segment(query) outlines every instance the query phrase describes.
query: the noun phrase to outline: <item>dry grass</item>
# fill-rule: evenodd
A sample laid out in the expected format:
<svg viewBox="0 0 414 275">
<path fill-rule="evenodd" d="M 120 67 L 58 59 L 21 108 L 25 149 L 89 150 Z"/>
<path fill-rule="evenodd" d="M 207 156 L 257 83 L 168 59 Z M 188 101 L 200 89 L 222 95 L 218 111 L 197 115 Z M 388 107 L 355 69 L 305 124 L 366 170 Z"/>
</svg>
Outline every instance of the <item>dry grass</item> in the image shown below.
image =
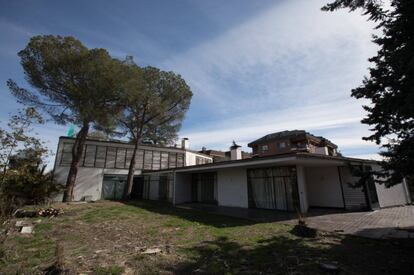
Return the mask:
<svg viewBox="0 0 414 275">
<path fill-rule="evenodd" d="M 250 221 L 203 213 L 195 211 L 179 209 L 157 202 L 138 202 L 127 204 L 116 202 L 97 202 L 77 205 L 58 204 L 53 206 L 65 208 L 65 214 L 54 219 L 45 219 L 35 227 L 35 233 L 30 236 L 23 236 L 13 231 L 3 238 L 0 248 L 0 274 L 33 274 L 40 273 L 56 263 L 56 251 L 60 251 L 59 265 L 66 270 L 76 273 L 109 274 L 130 274 L 213 273 L 228 274 L 243 273 L 247 274 L 256 273 L 303 273 L 323 273 L 318 262 L 335 261 L 344 273 L 363 274 L 389 273 L 408 274 L 414 269 L 413 261 L 414 255 L 412 242 L 400 242 L 378 241 L 323 233 L 314 238 L 300 238 L 291 234 L 292 226 L 276 223 L 254 223 Z M 158 247 L 163 252 L 153 255 L 141 254 L 144 249 Z M 56 249 L 57 242 L 62 248 Z"/>
</svg>

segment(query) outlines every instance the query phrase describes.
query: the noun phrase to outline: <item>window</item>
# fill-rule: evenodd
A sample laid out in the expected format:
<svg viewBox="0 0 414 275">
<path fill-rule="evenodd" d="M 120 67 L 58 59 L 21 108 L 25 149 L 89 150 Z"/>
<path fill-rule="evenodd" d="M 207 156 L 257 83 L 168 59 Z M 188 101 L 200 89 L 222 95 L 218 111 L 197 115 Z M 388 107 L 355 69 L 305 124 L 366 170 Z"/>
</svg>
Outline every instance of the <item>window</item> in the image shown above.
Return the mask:
<svg viewBox="0 0 414 275">
<path fill-rule="evenodd" d="M 268 168 L 249 169 L 247 174 L 248 180 L 248 192 L 249 208 L 256 208 L 273 209 L 282 210 L 293 211 L 299 207 L 299 198 L 297 188 L 296 171 L 295 167 L 270 167 Z"/>
<path fill-rule="evenodd" d="M 279 148 L 281 149 L 286 148 L 286 142 L 279 142 L 278 145 Z"/>
<path fill-rule="evenodd" d="M 105 168 L 115 168 L 116 149 L 115 147 L 114 147 L 108 147 L 107 153 L 106 164 Z"/>
<path fill-rule="evenodd" d="M 177 154 L 175 153 L 169 153 L 169 168 L 176 168 L 176 162 Z"/>
<path fill-rule="evenodd" d="M 166 152 L 162 152 L 161 155 L 161 169 L 167 169 L 168 167 L 168 153 Z"/>
<path fill-rule="evenodd" d="M 182 154 L 177 154 L 177 167 L 183 167 L 184 165 L 184 155 Z"/>
<path fill-rule="evenodd" d="M 160 168 L 160 157 L 161 159 L 160 152 L 158 151 L 153 151 L 153 157 L 152 170 L 159 170 Z"/>
<path fill-rule="evenodd" d="M 143 169 L 143 165 L 144 151 L 142 150 L 138 150 L 136 156 L 135 164 L 135 168 L 140 170 Z"/>
<path fill-rule="evenodd" d="M 125 164 L 126 150 L 125 148 L 117 148 L 116 163 L 115 167 L 118 168 L 125 168 Z"/>
<path fill-rule="evenodd" d="M 151 151 L 145 150 L 144 159 L 144 170 L 152 170 L 152 164 L 153 152 Z"/>
<path fill-rule="evenodd" d="M 125 168 L 129 168 L 133 153 L 134 150 L 132 149 L 127 149 L 126 154 L 125 164 Z"/>
<path fill-rule="evenodd" d="M 61 160 L 61 164 L 64 165 L 70 165 L 72 161 L 72 150 L 73 144 L 71 143 L 64 143 L 63 146 Z"/>
<path fill-rule="evenodd" d="M 96 146 L 94 145 L 86 145 L 85 155 L 84 162 L 84 166 L 87 167 L 93 167 L 95 166 L 95 162 Z"/>
<path fill-rule="evenodd" d="M 269 147 L 268 149 L 268 145 L 262 145 L 261 148 L 262 152 L 264 152 L 268 151 Z"/>
<path fill-rule="evenodd" d="M 100 168 L 106 167 L 105 166 L 106 153 L 107 147 L 105 146 L 97 146 L 96 158 L 95 163 L 95 167 Z"/>
<path fill-rule="evenodd" d="M 90 167 L 116 169 L 128 169 L 131 161 L 134 149 L 133 148 L 120 147 L 101 145 L 89 144 L 87 143 L 83 148 L 82 154 L 80 160 L 80 165 L 83 167 Z M 185 167 L 185 155 L 180 152 L 170 152 L 162 151 L 162 148 L 152 150 L 145 150 L 141 149 L 137 150 L 135 158 L 135 170 L 155 170 L 181 167 Z M 60 152 L 58 156 L 60 165 L 67 166 L 71 164 L 72 158 L 72 151 L 73 143 L 65 142 L 60 144 Z M 200 164 L 208 163 L 209 159 L 200 158 Z"/>
</svg>

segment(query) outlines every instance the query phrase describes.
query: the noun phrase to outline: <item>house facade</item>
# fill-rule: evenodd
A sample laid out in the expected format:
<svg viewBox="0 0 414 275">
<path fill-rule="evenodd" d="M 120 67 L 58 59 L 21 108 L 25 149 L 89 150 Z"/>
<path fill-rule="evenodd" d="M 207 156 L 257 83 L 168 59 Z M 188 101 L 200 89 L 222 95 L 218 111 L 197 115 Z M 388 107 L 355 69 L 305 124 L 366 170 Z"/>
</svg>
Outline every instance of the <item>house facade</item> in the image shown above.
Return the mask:
<svg viewBox="0 0 414 275">
<path fill-rule="evenodd" d="M 337 146 L 327 139 L 322 137 L 313 135 L 303 130 L 295 130 L 291 131 L 285 131 L 269 134 L 254 141 L 249 143 L 248 146 L 252 148 L 252 156 L 266 156 L 290 153 L 293 152 L 304 152 L 336 156 L 337 154 Z"/>
<path fill-rule="evenodd" d="M 317 137 L 304 131 L 295 130 L 271 134 L 263 137 L 249 144 L 253 149 L 253 157 L 243 159 L 240 147 L 235 144 L 230 148 L 231 160 L 201 165 L 144 173 L 144 189 L 148 191 L 142 195 L 144 199 L 158 200 L 163 192 L 168 189 L 168 195 L 162 196 L 163 200 L 176 204 L 189 203 L 215 204 L 221 206 L 265 209 L 287 211 L 300 211 L 305 213 L 312 207 L 339 208 L 349 210 L 364 210 L 403 205 L 411 203 L 410 193 L 405 181 L 388 189 L 374 181 L 369 181 L 362 186 L 354 187 L 359 179 L 352 174 L 351 167 L 369 166 L 372 170 L 381 170 L 380 164 L 376 161 L 344 157 L 337 154 L 337 146 L 323 137 Z M 165 186 L 160 188 L 161 180 Z M 267 149 L 263 150 L 263 145 L 267 145 Z M 284 145 L 280 146 L 283 141 Z"/>
<path fill-rule="evenodd" d="M 374 169 L 381 169 L 375 161 L 298 152 L 289 154 L 230 161 L 154 172 L 144 173 L 144 179 L 145 189 L 149 191 L 143 196 L 144 199 L 159 200 L 161 178 L 169 178 L 169 197 L 163 199 L 174 204 L 191 203 L 202 203 L 222 206 L 265 209 L 288 211 L 301 211 L 305 213 L 312 207 L 339 208 L 349 210 L 356 210 L 375 209 L 407 204 L 411 202 L 406 183 L 402 183 L 387 189 L 382 185 L 372 182 L 357 188 L 351 186 L 359 180 L 352 175 L 349 165 L 360 166 L 370 166 Z"/>
<path fill-rule="evenodd" d="M 128 169 L 134 146 L 130 143 L 118 141 L 105 141 L 88 139 L 85 144 L 75 185 L 74 196 L 74 200 L 81 200 L 118 199 L 122 198 L 125 187 Z M 197 163 L 208 163 L 212 162 L 212 157 L 190 150 L 188 139 L 183 139 L 180 147 L 166 147 L 144 144 L 139 147 L 136 157 L 135 173 L 134 182 L 138 186 L 140 181 L 143 179 L 140 175 L 145 171 L 154 171 L 164 169 L 171 169 L 194 165 Z M 58 184 L 65 185 L 70 166 L 72 159 L 72 149 L 74 142 L 74 138 L 60 137 L 55 159 L 54 172 L 54 179 Z M 141 197 L 142 190 L 134 189 L 136 196 Z M 55 199 L 60 201 L 60 195 Z"/>
<path fill-rule="evenodd" d="M 133 189 L 133 198 L 138 199 L 161 200 L 174 204 L 193 203 L 211 204 L 221 206 L 307 212 L 310 207 L 322 207 L 355 210 L 375 209 L 411 203 L 410 192 L 405 181 L 388 189 L 372 180 L 361 186 L 352 186 L 360 180 L 353 175 L 351 167 L 369 166 L 374 170 L 382 169 L 376 161 L 344 157 L 337 154 L 337 146 L 326 139 L 312 135 L 304 131 L 294 130 L 268 135 L 249 144 L 255 150 L 252 157 L 244 158 L 240 146 L 234 143 L 229 150 L 228 159 L 214 161 L 214 156 L 190 150 L 187 138 L 183 140 L 180 147 L 164 147 L 145 145 L 139 146 Z M 75 200 L 122 199 L 133 146 L 129 143 L 88 140 L 85 147 L 75 186 Z M 59 143 L 55 164 L 54 175 L 57 183 L 65 184 L 71 160 L 71 151 L 74 139 L 61 137 Z M 261 152 L 259 148 L 265 144 L 276 147 L 275 152 Z M 277 150 L 280 142 L 285 142 L 285 150 Z"/>
</svg>

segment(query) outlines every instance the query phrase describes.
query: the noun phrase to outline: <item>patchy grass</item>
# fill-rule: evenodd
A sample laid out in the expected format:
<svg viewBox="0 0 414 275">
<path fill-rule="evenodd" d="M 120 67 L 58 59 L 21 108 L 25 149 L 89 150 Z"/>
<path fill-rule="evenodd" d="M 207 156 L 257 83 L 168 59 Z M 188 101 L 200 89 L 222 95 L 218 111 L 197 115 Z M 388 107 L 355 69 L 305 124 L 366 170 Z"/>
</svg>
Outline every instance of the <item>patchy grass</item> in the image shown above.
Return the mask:
<svg viewBox="0 0 414 275">
<path fill-rule="evenodd" d="M 65 208 L 65 214 L 55 219 L 42 219 L 41 223 L 36 225 L 34 235 L 24 236 L 11 230 L 9 235 L 3 235 L 0 244 L 0 274 L 31 274 L 40 273 L 55 263 L 56 259 L 55 253 L 57 244 L 63 249 L 63 268 L 79 273 L 106 274 L 143 274 L 176 273 L 180 274 L 197 273 L 241 274 L 262 273 L 276 273 L 280 274 L 293 273 L 323 273 L 319 266 L 319 262 L 336 262 L 344 274 L 368 274 L 387 273 L 410 274 L 414 267 L 414 252 L 412 240 L 396 241 L 378 241 L 354 237 L 324 233 L 315 238 L 300 238 L 290 233 L 293 226 L 277 223 L 256 223 L 252 221 L 175 208 L 159 202 L 137 202 L 126 204 L 115 202 L 99 202 L 77 205 L 58 204 L 53 206 Z M 160 248 L 162 252 L 157 254 L 142 254 L 147 248 Z"/>
</svg>

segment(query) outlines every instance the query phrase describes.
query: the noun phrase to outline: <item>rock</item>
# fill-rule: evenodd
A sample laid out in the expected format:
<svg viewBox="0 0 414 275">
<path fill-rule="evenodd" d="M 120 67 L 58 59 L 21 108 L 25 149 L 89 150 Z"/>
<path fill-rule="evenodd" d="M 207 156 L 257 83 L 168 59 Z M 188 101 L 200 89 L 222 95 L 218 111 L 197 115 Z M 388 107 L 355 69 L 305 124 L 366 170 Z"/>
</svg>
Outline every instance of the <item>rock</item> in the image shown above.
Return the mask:
<svg viewBox="0 0 414 275">
<path fill-rule="evenodd" d="M 339 271 L 339 267 L 334 263 L 332 262 L 330 263 L 320 263 L 320 267 L 324 270 L 330 272 L 337 272 Z"/>
<path fill-rule="evenodd" d="M 17 220 L 15 226 L 18 227 L 22 227 L 28 224 L 27 223 L 27 222 L 22 220 L 18 220 L 18 222 Z"/>
<path fill-rule="evenodd" d="M 86 201 L 74 201 L 72 202 L 67 202 L 68 205 L 74 205 L 85 204 L 88 202 Z"/>
<path fill-rule="evenodd" d="M 157 248 L 149 248 L 142 252 L 142 254 L 156 254 L 161 252 L 161 249 Z"/>
<path fill-rule="evenodd" d="M 28 210 L 18 209 L 13 213 L 13 217 L 14 216 L 18 218 L 23 218 L 27 217 L 31 218 L 32 217 L 36 217 L 37 215 L 37 211 L 33 210 Z"/>
<path fill-rule="evenodd" d="M 23 234 L 32 234 L 33 232 L 33 226 L 23 226 L 20 232 Z"/>
<path fill-rule="evenodd" d="M 299 261 L 298 257 L 294 256 L 287 256 L 286 259 L 286 264 L 290 266 L 298 265 L 299 263 Z"/>
</svg>

